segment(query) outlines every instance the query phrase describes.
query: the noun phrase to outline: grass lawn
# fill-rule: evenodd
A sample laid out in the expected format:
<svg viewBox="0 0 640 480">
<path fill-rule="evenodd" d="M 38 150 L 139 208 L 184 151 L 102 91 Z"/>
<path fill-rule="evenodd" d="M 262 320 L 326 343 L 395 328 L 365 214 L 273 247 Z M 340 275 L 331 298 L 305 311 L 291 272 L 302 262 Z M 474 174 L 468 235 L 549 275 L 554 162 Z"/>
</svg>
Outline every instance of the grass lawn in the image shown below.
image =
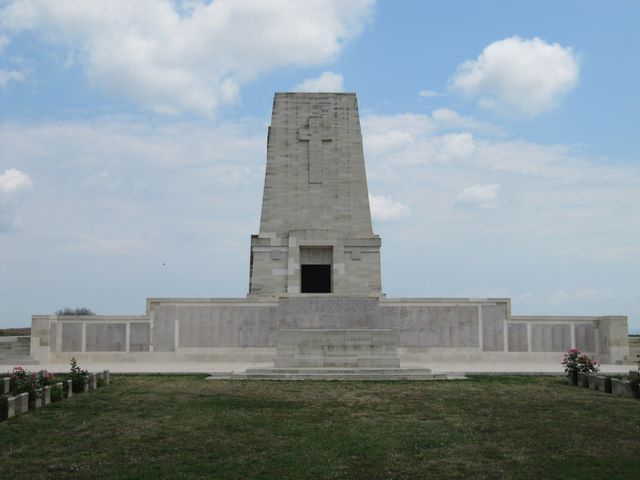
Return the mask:
<svg viewBox="0 0 640 480">
<path fill-rule="evenodd" d="M 111 385 L 0 424 L 0 479 L 83 478 L 155 479 L 160 478 L 253 478 L 358 479 L 425 478 L 608 478 L 640 478 L 640 402 L 567 385 L 560 377 L 475 377 L 469 381 L 372 382 L 205 381 L 203 376 L 113 376 Z"/>
</svg>

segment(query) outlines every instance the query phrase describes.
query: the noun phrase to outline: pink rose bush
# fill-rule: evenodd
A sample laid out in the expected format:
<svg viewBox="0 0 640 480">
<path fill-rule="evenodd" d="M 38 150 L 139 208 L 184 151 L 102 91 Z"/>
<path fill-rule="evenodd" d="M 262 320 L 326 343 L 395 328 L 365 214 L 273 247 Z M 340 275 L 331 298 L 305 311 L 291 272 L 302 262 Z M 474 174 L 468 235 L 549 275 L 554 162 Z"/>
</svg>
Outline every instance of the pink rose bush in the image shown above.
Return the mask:
<svg viewBox="0 0 640 480">
<path fill-rule="evenodd" d="M 15 366 L 9 376 L 10 380 L 10 389 L 12 394 L 14 395 L 27 392 L 31 395 L 35 393 L 36 390 L 54 383 L 54 377 L 52 373 L 42 370 L 36 373 L 27 370 L 20 366 Z"/>
<path fill-rule="evenodd" d="M 561 363 L 564 367 L 565 373 L 570 377 L 576 376 L 578 372 L 591 373 L 595 373 L 599 371 L 599 362 L 580 352 L 578 349 L 572 348 L 564 355 L 564 358 Z"/>
</svg>

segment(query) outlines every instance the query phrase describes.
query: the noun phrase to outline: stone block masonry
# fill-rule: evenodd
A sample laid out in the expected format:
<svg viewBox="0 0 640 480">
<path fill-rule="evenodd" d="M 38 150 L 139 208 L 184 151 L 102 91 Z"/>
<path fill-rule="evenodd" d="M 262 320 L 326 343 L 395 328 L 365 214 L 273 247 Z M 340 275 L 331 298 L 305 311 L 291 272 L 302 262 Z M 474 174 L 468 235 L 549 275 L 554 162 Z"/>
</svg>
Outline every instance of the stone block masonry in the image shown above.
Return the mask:
<svg viewBox="0 0 640 480">
<path fill-rule="evenodd" d="M 397 352 L 397 334 L 396 330 L 378 329 L 281 329 L 279 337 L 279 341 L 275 363 L 276 368 L 350 367 L 355 368 L 400 368 L 400 361 Z"/>
<path fill-rule="evenodd" d="M 380 238 L 373 233 L 371 220 L 358 109 L 355 94 L 333 94 L 279 93 L 275 95 L 267 146 L 267 163 L 259 234 L 252 236 L 250 266 L 250 295 L 267 296 L 276 294 L 313 292 L 302 283 L 302 271 L 305 265 L 327 265 L 324 292 L 353 296 L 381 294 L 380 267 Z M 315 255 L 319 249 L 328 252 L 327 256 Z"/>
<path fill-rule="evenodd" d="M 535 362 L 558 362 L 569 348 L 577 348 L 603 363 L 636 362 L 630 359 L 627 318 L 623 316 L 512 316 L 510 298 L 387 298 L 382 289 L 380 269 L 381 238 L 373 232 L 357 99 L 353 93 L 276 93 L 267 138 L 266 166 L 259 231 L 251 237 L 249 268 L 249 291 L 246 298 L 148 298 L 145 316 L 33 316 L 32 323 L 31 355 L 40 362 L 68 362 L 73 355 L 80 361 L 167 362 L 191 361 L 222 362 L 274 362 L 280 337 L 286 329 L 392 329 L 400 362 L 462 361 Z"/>
</svg>

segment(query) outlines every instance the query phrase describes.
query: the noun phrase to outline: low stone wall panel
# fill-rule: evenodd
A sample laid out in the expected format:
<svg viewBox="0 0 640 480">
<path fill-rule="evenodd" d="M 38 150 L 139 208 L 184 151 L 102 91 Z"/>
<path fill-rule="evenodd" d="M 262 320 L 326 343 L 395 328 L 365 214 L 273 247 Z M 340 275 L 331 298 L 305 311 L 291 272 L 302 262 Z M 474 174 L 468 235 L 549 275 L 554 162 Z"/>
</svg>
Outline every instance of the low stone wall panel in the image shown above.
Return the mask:
<svg viewBox="0 0 640 480">
<path fill-rule="evenodd" d="M 145 322 L 132 322 L 130 325 L 130 341 L 129 350 L 133 352 L 144 352 L 149 351 L 150 343 L 150 324 Z"/>
<path fill-rule="evenodd" d="M 62 322 L 62 352 L 77 352 L 82 351 L 82 324 L 78 322 Z"/>
<path fill-rule="evenodd" d="M 122 352 L 126 351 L 126 323 L 86 323 L 86 351 L 89 352 Z"/>
</svg>

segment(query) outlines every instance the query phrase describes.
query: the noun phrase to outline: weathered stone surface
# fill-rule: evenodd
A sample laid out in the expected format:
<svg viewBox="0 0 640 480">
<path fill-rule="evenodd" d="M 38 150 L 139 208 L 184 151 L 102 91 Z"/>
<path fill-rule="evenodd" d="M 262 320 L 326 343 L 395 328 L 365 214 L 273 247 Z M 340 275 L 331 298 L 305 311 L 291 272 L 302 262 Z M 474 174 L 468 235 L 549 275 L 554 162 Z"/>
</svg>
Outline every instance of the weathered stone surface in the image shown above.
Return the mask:
<svg viewBox="0 0 640 480">
<path fill-rule="evenodd" d="M 105 385 L 109 385 L 110 383 L 110 372 L 109 370 L 105 370 L 103 371 L 104 381 Z"/>
<path fill-rule="evenodd" d="M 73 395 L 73 385 L 72 380 L 66 380 L 68 381 L 63 382 L 64 393 L 64 397 L 67 398 L 71 398 Z"/>
<path fill-rule="evenodd" d="M 42 390 L 42 400 L 43 406 L 49 405 L 51 402 L 51 387 L 49 386 L 44 386 Z"/>
<path fill-rule="evenodd" d="M 89 390 L 95 390 L 97 389 L 97 385 L 98 377 L 97 373 L 90 373 L 89 376 Z"/>
<path fill-rule="evenodd" d="M 532 351 L 537 352 L 549 351 L 552 352 L 564 352 L 571 348 L 571 326 L 564 324 L 534 324 L 532 327 Z"/>
<path fill-rule="evenodd" d="M 607 393 L 611 393 L 611 380 L 604 376 L 591 374 L 588 374 L 588 378 L 589 388 L 595 390 Z"/>
<path fill-rule="evenodd" d="M 0 420 L 6 420 L 15 416 L 15 408 L 16 398 L 12 396 L 2 396 L 0 399 Z"/>
<path fill-rule="evenodd" d="M 630 382 L 615 378 L 611 378 L 612 394 L 625 397 L 633 398 L 634 396 L 633 390 Z"/>
<path fill-rule="evenodd" d="M 43 390 L 41 389 L 36 389 L 34 393 L 32 393 L 29 397 L 29 409 L 35 410 L 41 408 L 43 404 Z"/>
<path fill-rule="evenodd" d="M 586 373 L 582 372 L 578 372 L 578 386 L 585 388 L 589 388 L 589 375 Z"/>
<path fill-rule="evenodd" d="M 346 295 L 377 295 L 381 292 L 380 269 L 380 238 L 372 232 L 372 228 L 357 101 L 354 93 L 277 93 L 274 100 L 272 117 L 268 138 L 266 172 L 259 234 L 252 237 L 250 287 L 250 295 L 268 295 L 301 292 L 300 266 L 307 263 L 317 265 L 318 259 L 301 257 L 301 248 L 320 247 L 330 255 L 319 263 L 331 265 L 331 292 Z"/>
<path fill-rule="evenodd" d="M 525 323 L 512 323 L 508 325 L 508 351 L 513 352 L 524 352 L 528 351 L 528 347 L 527 326 Z"/>
<path fill-rule="evenodd" d="M 25 392 L 15 396 L 15 415 L 17 416 L 29 412 L 29 394 Z"/>
<path fill-rule="evenodd" d="M 136 352 L 149 351 L 150 341 L 150 327 L 149 323 L 137 322 L 132 322 L 130 325 L 130 340 L 129 351 Z"/>
<path fill-rule="evenodd" d="M 377 329 L 284 329 L 280 331 L 278 348 L 275 363 L 276 368 L 323 367 L 376 367 L 380 368 L 399 367 L 399 358 L 397 354 L 398 333 L 393 330 Z"/>
<path fill-rule="evenodd" d="M 126 324 L 122 323 L 87 323 L 86 328 L 86 352 L 107 352 L 111 351 L 118 352 L 126 351 Z"/>
<path fill-rule="evenodd" d="M 78 352 L 82 351 L 82 332 L 83 330 L 82 323 L 74 321 L 75 322 L 62 322 L 62 352 Z"/>
<path fill-rule="evenodd" d="M 8 394 L 10 390 L 10 379 L 9 377 L 5 377 L 1 379 L 0 380 L 0 394 Z"/>
</svg>

